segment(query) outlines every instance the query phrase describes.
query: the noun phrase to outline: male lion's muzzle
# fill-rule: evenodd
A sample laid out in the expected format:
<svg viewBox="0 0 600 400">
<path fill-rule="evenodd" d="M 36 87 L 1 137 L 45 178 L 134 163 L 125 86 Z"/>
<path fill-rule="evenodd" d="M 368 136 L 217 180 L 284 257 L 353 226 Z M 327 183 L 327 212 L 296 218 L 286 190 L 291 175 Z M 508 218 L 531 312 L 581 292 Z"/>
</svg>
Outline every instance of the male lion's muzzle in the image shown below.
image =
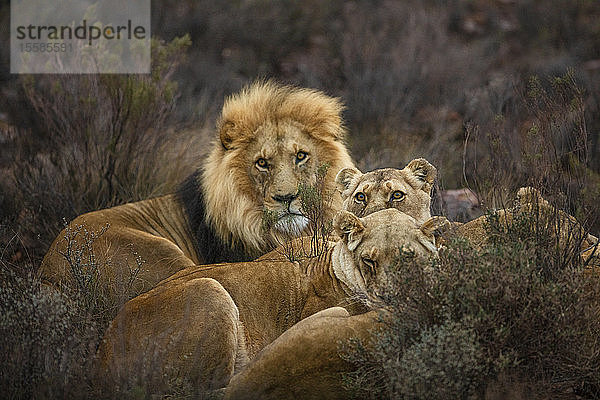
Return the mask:
<svg viewBox="0 0 600 400">
<path fill-rule="evenodd" d="M 301 213 L 301 205 L 296 192 L 295 194 L 277 195 L 273 195 L 272 198 L 281 206 L 280 211 L 278 211 L 278 220 L 274 227 L 276 230 L 296 236 L 301 234 L 308 224 L 308 219 Z"/>
</svg>

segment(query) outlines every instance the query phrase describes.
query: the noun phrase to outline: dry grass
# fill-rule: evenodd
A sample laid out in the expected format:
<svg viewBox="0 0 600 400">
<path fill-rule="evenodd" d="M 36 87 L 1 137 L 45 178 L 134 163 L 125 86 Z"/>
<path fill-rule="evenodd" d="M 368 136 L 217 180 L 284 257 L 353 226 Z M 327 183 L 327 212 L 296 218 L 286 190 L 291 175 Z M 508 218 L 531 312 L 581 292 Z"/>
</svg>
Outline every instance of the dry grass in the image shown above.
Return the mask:
<svg viewBox="0 0 600 400">
<path fill-rule="evenodd" d="M 515 84 L 500 82 L 479 93 L 479 117 L 467 126 L 463 157 L 464 161 L 463 169 L 464 179 L 479 196 L 484 206 L 490 209 L 507 205 L 510 194 L 520 187 L 529 186 L 540 188 L 544 196 L 550 199 L 562 209 L 575 216 L 594 232 L 598 232 L 600 222 L 596 204 L 600 191 L 600 176 L 591 168 L 592 160 L 597 157 L 591 147 L 594 134 L 588 127 L 585 94 L 572 69 L 564 75 L 548 78 L 531 77 L 527 83 Z"/>
<path fill-rule="evenodd" d="M 0 214 L 0 220 L 19 232 L 37 264 L 62 226 L 63 219 L 70 220 L 81 213 L 145 198 L 172 191 L 181 180 L 197 166 L 190 160 L 200 152 L 190 146 L 202 144 L 202 136 L 183 132 L 176 133 L 169 121 L 177 96 L 177 85 L 171 78 L 189 43 L 186 37 L 167 44 L 153 43 L 153 73 L 149 75 L 86 75 L 26 76 L 23 80 L 24 94 L 43 130 L 36 132 L 21 130 L 14 140 L 16 155 L 1 183 L 7 196 L 0 200 L 6 203 L 6 213 Z"/>
</svg>

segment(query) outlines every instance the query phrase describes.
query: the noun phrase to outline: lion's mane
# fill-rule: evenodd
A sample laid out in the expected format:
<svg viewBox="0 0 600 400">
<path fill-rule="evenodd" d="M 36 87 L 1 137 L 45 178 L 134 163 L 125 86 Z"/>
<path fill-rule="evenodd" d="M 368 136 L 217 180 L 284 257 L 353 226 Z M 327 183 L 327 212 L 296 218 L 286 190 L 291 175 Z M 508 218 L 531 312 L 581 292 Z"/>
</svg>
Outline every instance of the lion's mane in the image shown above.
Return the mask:
<svg viewBox="0 0 600 400">
<path fill-rule="evenodd" d="M 329 166 L 327 181 L 333 185 L 335 175 L 339 169 L 353 164 L 343 141 L 346 133 L 341 117 L 343 107 L 340 101 L 315 90 L 280 85 L 269 81 L 254 83 L 226 100 L 221 117 L 217 125 L 218 136 L 214 142 L 202 169 L 187 179 L 178 191 L 178 197 L 185 207 L 198 247 L 198 253 L 204 256 L 204 262 L 233 261 L 248 260 L 271 249 L 273 242 L 264 230 L 262 205 L 247 171 L 249 167 L 245 162 L 247 145 L 256 138 L 258 128 L 267 124 L 274 126 L 283 121 L 293 121 L 301 126 L 303 131 L 319 143 L 319 162 Z M 339 208 L 342 202 L 336 200 L 335 208 Z"/>
</svg>

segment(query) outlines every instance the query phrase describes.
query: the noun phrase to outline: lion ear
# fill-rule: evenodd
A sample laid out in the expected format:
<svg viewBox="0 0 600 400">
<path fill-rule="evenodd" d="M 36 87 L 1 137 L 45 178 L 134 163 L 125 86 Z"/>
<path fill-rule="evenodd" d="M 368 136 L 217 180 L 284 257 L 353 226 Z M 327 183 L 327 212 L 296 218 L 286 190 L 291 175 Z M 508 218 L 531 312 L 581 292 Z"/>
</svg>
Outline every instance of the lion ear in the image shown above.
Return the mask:
<svg viewBox="0 0 600 400">
<path fill-rule="evenodd" d="M 219 124 L 218 129 L 221 143 L 224 149 L 228 150 L 232 149 L 235 141 L 240 135 L 239 131 L 237 128 L 235 123 L 231 121 L 224 121 Z"/>
<path fill-rule="evenodd" d="M 431 190 L 432 185 L 437 175 L 437 171 L 435 167 L 423 158 L 419 158 L 411 161 L 404 169 L 407 170 L 416 178 L 417 182 L 421 183 L 420 189 L 428 193 L 429 194 Z"/>
<path fill-rule="evenodd" d="M 449 229 L 451 228 L 451 224 L 446 217 L 440 216 L 433 216 L 423 223 L 420 229 L 426 236 L 439 236 L 445 233 Z"/>
<path fill-rule="evenodd" d="M 350 212 L 343 210 L 336 214 L 333 224 L 337 233 L 342 239 L 350 251 L 354 251 L 362 240 L 366 228 L 360 219 Z"/>
<path fill-rule="evenodd" d="M 361 176 L 362 174 L 357 168 L 347 167 L 340 170 L 337 174 L 335 180 L 336 185 L 338 190 L 343 194 L 350 186 L 355 177 Z"/>
</svg>

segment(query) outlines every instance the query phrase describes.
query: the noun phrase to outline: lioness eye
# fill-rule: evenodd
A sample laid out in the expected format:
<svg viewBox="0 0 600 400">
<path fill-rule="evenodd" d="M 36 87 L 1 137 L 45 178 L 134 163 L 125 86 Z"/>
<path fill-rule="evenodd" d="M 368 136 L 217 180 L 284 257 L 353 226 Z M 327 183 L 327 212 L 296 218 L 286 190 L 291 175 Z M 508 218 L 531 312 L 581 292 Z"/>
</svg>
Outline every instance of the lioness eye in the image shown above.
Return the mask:
<svg viewBox="0 0 600 400">
<path fill-rule="evenodd" d="M 296 155 L 296 163 L 298 163 L 306 159 L 308 155 L 307 153 L 303 151 L 299 151 Z"/>
<path fill-rule="evenodd" d="M 260 169 L 266 169 L 268 166 L 268 162 L 263 158 L 259 158 L 255 163 L 256 166 Z"/>
<path fill-rule="evenodd" d="M 405 193 L 401 191 L 394 191 L 391 195 L 390 201 L 399 201 L 405 198 Z"/>
<path fill-rule="evenodd" d="M 357 192 L 355 196 L 355 200 L 358 202 L 364 203 L 366 200 L 366 195 L 362 192 Z"/>
</svg>

